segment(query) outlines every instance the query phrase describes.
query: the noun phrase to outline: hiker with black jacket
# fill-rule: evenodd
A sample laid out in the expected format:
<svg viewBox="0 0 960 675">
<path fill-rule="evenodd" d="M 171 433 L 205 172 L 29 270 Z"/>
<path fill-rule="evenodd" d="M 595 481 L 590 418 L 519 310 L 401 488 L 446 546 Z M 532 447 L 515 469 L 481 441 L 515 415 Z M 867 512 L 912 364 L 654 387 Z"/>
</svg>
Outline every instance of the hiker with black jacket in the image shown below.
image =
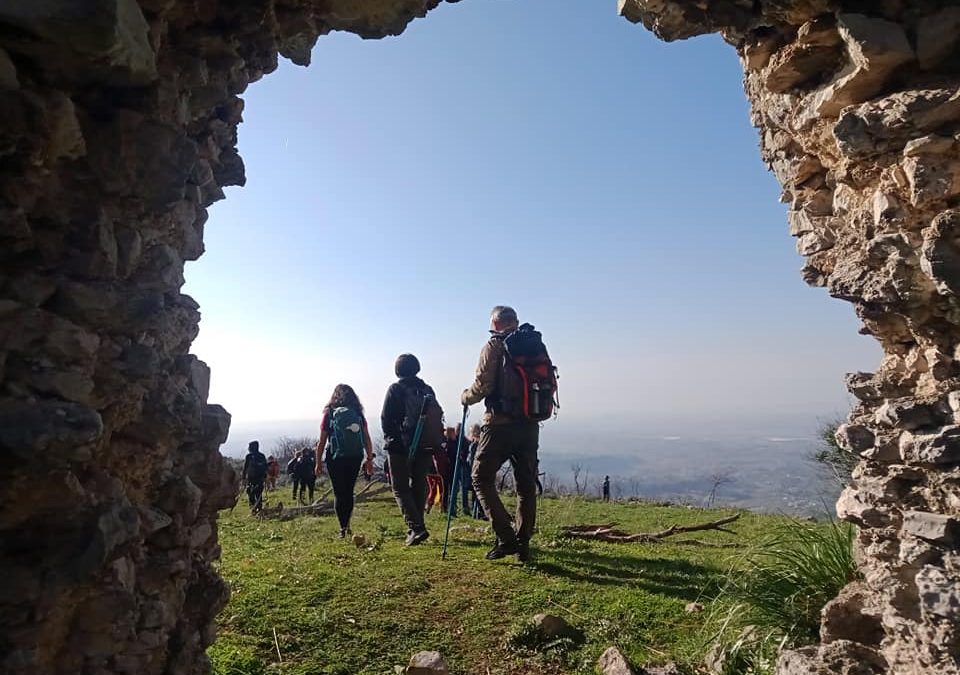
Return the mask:
<svg viewBox="0 0 960 675">
<path fill-rule="evenodd" d="M 296 480 L 299 484 L 300 492 L 297 498 L 299 502 L 304 503 L 304 494 L 308 493 L 307 505 L 313 503 L 316 484 L 316 474 L 315 470 L 316 458 L 316 453 L 314 449 L 309 447 L 303 447 L 300 452 L 300 458 L 296 467 Z"/>
<path fill-rule="evenodd" d="M 495 545 L 485 556 L 492 561 L 515 553 L 522 563 L 530 558 L 529 543 L 534 530 L 536 514 L 536 484 L 538 465 L 539 422 L 550 417 L 553 411 L 556 379 L 555 372 L 538 333 L 529 324 L 519 325 L 515 309 L 498 305 L 491 313 L 491 337 L 482 349 L 474 383 L 462 393 L 461 403 L 466 407 L 484 400 L 486 409 L 472 468 L 473 486 L 498 538 Z M 497 492 L 496 480 L 498 471 L 506 461 L 511 461 L 518 499 L 516 529 Z"/>
<path fill-rule="evenodd" d="M 242 476 L 252 514 L 259 512 L 262 508 L 262 497 L 267 474 L 267 458 L 259 451 L 259 441 L 251 441 L 248 445 L 248 454 L 246 455 L 242 472 Z"/>
<path fill-rule="evenodd" d="M 395 372 L 399 380 L 391 385 L 387 391 L 381 415 L 381 426 L 384 436 L 385 448 L 389 457 L 391 483 L 395 497 L 408 528 L 406 546 L 419 545 L 430 536 L 423 521 L 427 494 L 426 477 L 432 467 L 433 451 L 441 449 L 443 441 L 442 410 L 437 402 L 433 389 L 417 376 L 421 365 L 413 354 L 401 354 L 395 362 Z"/>
<path fill-rule="evenodd" d="M 302 453 L 302 449 L 297 449 L 293 458 L 287 464 L 286 470 L 291 479 L 293 489 L 292 498 L 295 502 L 298 498 L 298 493 L 300 490 L 299 469 L 299 465 L 301 461 Z"/>
</svg>

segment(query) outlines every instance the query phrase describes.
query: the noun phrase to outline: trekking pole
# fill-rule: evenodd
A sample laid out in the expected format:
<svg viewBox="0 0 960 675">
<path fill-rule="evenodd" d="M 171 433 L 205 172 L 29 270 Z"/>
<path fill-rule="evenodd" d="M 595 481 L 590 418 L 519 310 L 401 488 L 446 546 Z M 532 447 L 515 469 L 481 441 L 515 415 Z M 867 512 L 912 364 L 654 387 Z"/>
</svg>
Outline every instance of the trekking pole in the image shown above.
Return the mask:
<svg viewBox="0 0 960 675">
<path fill-rule="evenodd" d="M 411 443 L 408 460 L 412 462 L 416 454 L 422 434 L 424 423 L 424 413 L 427 397 L 425 396 L 421 405 L 420 413 Z"/>
<path fill-rule="evenodd" d="M 459 471 L 461 454 L 461 448 L 465 433 L 468 408 L 465 404 L 463 407 L 463 415 L 458 438 L 455 463 L 454 478 L 452 482 L 451 490 L 452 494 L 449 496 L 446 528 L 441 558 L 443 560 L 446 556 L 452 517 L 452 513 L 455 505 L 458 483 L 460 479 Z"/>
</svg>

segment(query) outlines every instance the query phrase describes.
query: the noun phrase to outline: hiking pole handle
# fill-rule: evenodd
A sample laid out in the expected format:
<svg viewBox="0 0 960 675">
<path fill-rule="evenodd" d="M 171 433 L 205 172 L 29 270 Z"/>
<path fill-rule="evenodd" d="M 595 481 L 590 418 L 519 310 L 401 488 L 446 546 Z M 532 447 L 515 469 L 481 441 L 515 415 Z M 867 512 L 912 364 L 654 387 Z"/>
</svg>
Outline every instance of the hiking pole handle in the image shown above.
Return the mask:
<svg viewBox="0 0 960 675">
<path fill-rule="evenodd" d="M 457 494 L 458 483 L 460 480 L 460 473 L 461 449 L 465 434 L 466 428 L 466 422 L 468 415 L 468 407 L 464 405 L 462 419 L 458 438 L 453 481 L 451 481 L 451 493 L 448 497 L 448 507 L 446 527 L 442 550 L 441 559 L 444 560 L 446 556 L 452 517 L 452 512 L 455 505 L 455 501 Z"/>
</svg>

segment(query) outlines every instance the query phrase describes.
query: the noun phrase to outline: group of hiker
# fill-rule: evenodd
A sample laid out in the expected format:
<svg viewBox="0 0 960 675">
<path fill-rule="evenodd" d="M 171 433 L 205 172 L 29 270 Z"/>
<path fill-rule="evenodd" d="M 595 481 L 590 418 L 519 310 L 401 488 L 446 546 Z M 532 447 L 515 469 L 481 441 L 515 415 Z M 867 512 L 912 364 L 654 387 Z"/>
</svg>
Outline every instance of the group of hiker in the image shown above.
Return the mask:
<svg viewBox="0 0 960 675">
<path fill-rule="evenodd" d="M 395 363 L 396 380 L 387 390 L 380 417 L 387 459 L 383 468 L 408 530 L 405 542 L 408 547 L 418 545 L 430 536 L 423 516 L 438 502 L 452 515 L 459 501 L 464 510 L 489 519 L 497 539 L 485 558 L 493 560 L 516 554 L 520 561 L 529 560 L 529 543 L 535 527 L 538 468 L 539 423 L 552 417 L 556 404 L 556 372 L 539 333 L 531 324 L 520 324 L 514 308 L 497 305 L 490 315 L 490 336 L 481 352 L 473 383 L 462 394 L 463 418 L 458 426 L 444 426 L 444 414 L 433 389 L 418 376 L 422 366 L 413 354 L 400 354 Z M 349 534 L 354 502 L 354 487 L 361 472 L 369 477 L 373 474 L 373 447 L 363 406 L 350 385 L 338 384 L 323 411 L 317 447 L 301 449 L 289 464 L 296 498 L 301 498 L 305 488 L 312 502 L 316 477 L 326 472 L 330 478 L 341 538 Z M 252 510 L 260 507 L 269 464 L 254 440 L 249 448 L 242 473 Z M 517 498 L 516 519 L 510 517 L 497 491 L 497 473 L 508 461 L 512 468 Z M 465 429 L 467 407 L 483 401 L 485 409 L 482 424 Z M 468 505 L 470 493 L 474 495 L 474 505 Z"/>
</svg>

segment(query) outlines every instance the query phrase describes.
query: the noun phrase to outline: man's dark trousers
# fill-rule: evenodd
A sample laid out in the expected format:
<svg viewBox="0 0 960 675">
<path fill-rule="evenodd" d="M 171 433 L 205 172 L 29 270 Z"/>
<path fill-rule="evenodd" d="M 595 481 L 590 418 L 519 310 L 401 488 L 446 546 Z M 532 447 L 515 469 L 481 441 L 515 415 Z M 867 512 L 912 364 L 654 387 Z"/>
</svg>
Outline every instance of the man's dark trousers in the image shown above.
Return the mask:
<svg viewBox="0 0 960 675">
<path fill-rule="evenodd" d="M 529 541 L 534 531 L 536 516 L 536 499 L 537 457 L 539 434 L 539 424 L 535 422 L 512 422 L 504 424 L 483 426 L 472 470 L 472 476 L 474 488 L 500 542 L 507 545 Z M 516 531 L 497 491 L 496 485 L 497 473 L 502 465 L 508 461 L 512 463 L 518 500 Z"/>
<path fill-rule="evenodd" d="M 389 460 L 391 483 L 395 498 L 409 530 L 418 533 L 425 529 L 424 515 L 427 492 L 426 477 L 432 466 L 432 451 L 428 449 L 420 449 L 411 461 L 405 451 L 389 453 Z"/>
</svg>

